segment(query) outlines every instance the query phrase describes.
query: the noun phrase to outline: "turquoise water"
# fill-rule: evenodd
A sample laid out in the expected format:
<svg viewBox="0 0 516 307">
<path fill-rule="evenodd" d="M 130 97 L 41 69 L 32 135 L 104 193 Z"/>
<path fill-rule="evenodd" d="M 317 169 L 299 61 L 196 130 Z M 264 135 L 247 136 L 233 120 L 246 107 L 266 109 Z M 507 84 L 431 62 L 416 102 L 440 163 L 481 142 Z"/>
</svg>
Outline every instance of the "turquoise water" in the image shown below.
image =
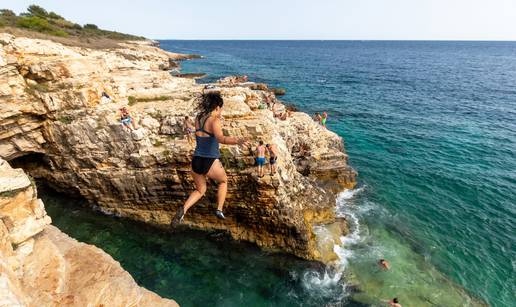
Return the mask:
<svg viewBox="0 0 516 307">
<path fill-rule="evenodd" d="M 185 231 L 171 233 L 151 228 L 141 224 L 110 216 L 105 216 L 90 209 L 83 200 L 71 198 L 65 195 L 57 193 L 44 185 L 38 183 L 38 194 L 43 200 L 54 225 L 69 235 L 81 241 L 98 246 L 118 261 L 134 278 L 138 284 L 158 293 L 162 296 L 175 299 L 181 306 L 321 306 L 329 304 L 341 304 L 359 307 L 365 305 L 346 297 L 346 284 L 342 281 L 332 283 L 324 288 L 312 289 L 311 277 L 323 276 L 325 270 L 320 264 L 301 260 L 292 256 L 280 254 L 273 254 L 262 251 L 254 245 L 231 240 L 222 233 L 215 232 Z"/>
<path fill-rule="evenodd" d="M 516 42 L 377 42 L 219 41 L 162 41 L 162 47 L 171 51 L 202 54 L 206 59 L 183 62 L 183 72 L 207 72 L 209 82 L 227 74 L 247 74 L 251 80 L 287 88 L 287 95 L 281 99 L 295 104 L 305 112 L 325 111 L 329 112 L 329 128 L 344 136 L 351 163 L 360 173 L 359 184 L 363 189 L 352 198 L 342 214 L 357 217 L 358 232 L 356 243 L 349 244 L 350 251 L 348 272 L 357 272 L 357 277 L 366 275 L 371 259 L 380 256 L 390 258 L 399 266 L 408 261 L 418 262 L 421 279 L 429 278 L 429 283 L 439 282 L 439 277 L 424 275 L 433 268 L 452 282 L 461 285 L 493 306 L 511 306 L 516 299 L 516 237 Z M 415 273 L 395 275 L 400 283 L 409 282 Z M 407 287 L 394 290 L 401 297 L 412 289 Z M 376 277 L 364 278 L 363 283 L 374 284 Z M 386 285 L 375 285 L 378 290 L 384 296 Z M 407 246 L 413 254 L 399 253 Z"/>
</svg>

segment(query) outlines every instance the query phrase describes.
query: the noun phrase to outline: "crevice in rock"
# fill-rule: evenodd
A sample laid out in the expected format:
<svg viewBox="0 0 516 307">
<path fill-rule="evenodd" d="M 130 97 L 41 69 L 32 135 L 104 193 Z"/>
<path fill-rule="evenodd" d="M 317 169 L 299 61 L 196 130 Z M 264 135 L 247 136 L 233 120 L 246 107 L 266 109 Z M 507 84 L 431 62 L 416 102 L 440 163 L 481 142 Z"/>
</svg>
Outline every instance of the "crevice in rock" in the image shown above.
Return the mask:
<svg viewBox="0 0 516 307">
<path fill-rule="evenodd" d="M 81 196 L 80 190 L 71 185 L 66 185 L 59 182 L 55 182 L 47 175 L 54 169 L 53 164 L 49 157 L 46 154 L 38 152 L 26 152 L 9 161 L 10 165 L 14 168 L 21 168 L 34 179 L 38 180 L 38 188 L 40 184 L 49 185 L 52 189 L 71 196 L 74 197 Z"/>
<path fill-rule="evenodd" d="M 43 153 L 37 152 L 25 152 L 19 156 L 8 161 L 13 168 L 21 168 L 30 174 L 32 170 L 42 167 L 48 169 L 50 169 L 51 166 L 49 158 Z"/>
</svg>

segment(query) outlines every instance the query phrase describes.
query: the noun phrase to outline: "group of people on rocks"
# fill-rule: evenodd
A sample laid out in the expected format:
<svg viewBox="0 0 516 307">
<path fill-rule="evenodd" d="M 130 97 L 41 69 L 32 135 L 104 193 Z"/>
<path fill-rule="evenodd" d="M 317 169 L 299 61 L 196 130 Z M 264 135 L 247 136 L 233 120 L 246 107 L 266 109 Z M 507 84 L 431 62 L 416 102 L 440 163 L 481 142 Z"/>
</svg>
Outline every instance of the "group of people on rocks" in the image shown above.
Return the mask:
<svg viewBox="0 0 516 307">
<path fill-rule="evenodd" d="M 285 120 L 290 117 L 292 116 L 292 110 L 286 107 L 282 110 L 278 110 L 278 105 L 277 103 L 273 103 L 271 108 L 274 117 L 284 121 Z"/>
<path fill-rule="evenodd" d="M 220 157 L 219 144 L 236 145 L 248 147 L 250 143 L 245 138 L 224 136 L 222 129 L 222 113 L 224 102 L 219 92 L 213 91 L 208 91 L 202 95 L 197 107 L 198 113 L 195 120 L 185 117 L 184 122 L 184 130 L 187 138 L 191 138 L 195 137 L 195 148 L 191 165 L 191 173 L 194 180 L 195 189 L 189 196 L 185 203 L 177 211 L 171 223 L 172 226 L 176 226 L 182 222 L 187 211 L 205 195 L 206 189 L 207 177 L 218 183 L 217 200 L 217 208 L 215 212 L 215 216 L 220 219 L 225 219 L 223 208 L 227 191 L 227 176 L 223 166 L 219 159 Z M 276 165 L 278 157 L 278 151 L 276 145 L 272 144 L 265 144 L 260 140 L 256 150 L 256 163 L 258 167 L 258 177 L 264 177 L 264 167 L 266 160 L 266 153 L 269 157 L 270 171 L 271 175 L 276 174 Z"/>
<path fill-rule="evenodd" d="M 264 167 L 267 161 L 266 156 L 267 154 L 269 158 L 268 160 L 270 167 L 270 175 L 272 176 L 276 173 L 277 169 L 276 163 L 278 158 L 278 153 L 277 148 L 275 144 L 266 144 L 261 140 L 260 140 L 255 150 L 256 159 L 257 173 L 259 178 L 264 177 Z M 185 116 L 183 124 L 185 134 L 189 144 L 194 144 L 194 138 L 196 131 L 195 127 L 195 123 L 189 116 Z"/>
<path fill-rule="evenodd" d="M 325 112 L 322 113 L 322 115 L 318 112 L 316 112 L 314 116 L 314 121 L 318 122 L 319 124 L 325 128 L 326 128 L 326 124 L 328 116 L 329 115 Z"/>
<path fill-rule="evenodd" d="M 240 76 L 228 76 L 219 80 L 218 83 L 226 85 L 236 85 L 236 84 L 248 82 L 248 77 L 247 75 L 244 75 Z"/>
<path fill-rule="evenodd" d="M 276 172 L 277 167 L 276 165 L 278 157 L 278 153 L 277 148 L 275 144 L 265 144 L 261 139 L 255 151 L 256 153 L 256 161 L 258 176 L 259 178 L 264 177 L 264 168 L 266 161 L 266 153 L 268 154 L 269 158 L 270 171 L 270 175 L 273 176 Z"/>
</svg>

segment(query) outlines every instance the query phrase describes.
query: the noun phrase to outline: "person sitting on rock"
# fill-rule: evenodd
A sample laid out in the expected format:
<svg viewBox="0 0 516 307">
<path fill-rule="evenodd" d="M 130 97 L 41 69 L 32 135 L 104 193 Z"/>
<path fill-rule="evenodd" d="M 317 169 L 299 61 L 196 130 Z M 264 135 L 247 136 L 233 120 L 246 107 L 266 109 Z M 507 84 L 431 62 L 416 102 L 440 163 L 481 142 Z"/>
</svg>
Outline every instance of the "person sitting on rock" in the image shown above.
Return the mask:
<svg viewBox="0 0 516 307">
<path fill-rule="evenodd" d="M 264 95 L 264 99 L 263 100 L 266 106 L 266 108 L 270 110 L 271 108 L 271 99 L 268 95 Z"/>
<path fill-rule="evenodd" d="M 278 112 L 278 103 L 274 102 L 273 103 L 271 109 L 272 109 L 273 115 L 274 117 L 278 117 L 279 113 Z"/>
<path fill-rule="evenodd" d="M 265 151 L 266 149 L 262 140 L 261 141 L 260 139 L 259 144 L 256 149 L 256 161 L 258 169 L 258 177 L 260 177 L 260 178 L 264 176 L 264 170 L 263 166 L 265 165 L 266 160 L 265 155 Z"/>
<path fill-rule="evenodd" d="M 314 117 L 314 121 L 319 122 L 317 123 L 321 124 L 322 118 L 319 112 L 316 112 Z"/>
<path fill-rule="evenodd" d="M 209 92 L 203 94 L 198 104 L 198 112 L 195 122 L 195 129 L 196 146 L 191 164 L 191 172 L 195 186 L 195 190 L 189 196 L 184 205 L 179 208 L 171 222 L 171 226 L 175 227 L 182 222 L 187 211 L 203 197 L 206 192 L 207 177 L 218 183 L 217 202 L 217 209 L 214 214 L 220 219 L 225 219 L 223 212 L 223 206 L 225 201 L 227 190 L 227 177 L 223 166 L 219 159 L 220 155 L 219 147 L 219 143 L 230 145 L 248 145 L 244 138 L 224 136 L 221 125 L 221 120 L 223 104 L 223 100 L 219 92 Z"/>
<path fill-rule="evenodd" d="M 285 120 L 287 119 L 289 115 L 289 111 L 285 111 L 285 112 L 280 113 L 279 118 L 284 121 Z"/>
<path fill-rule="evenodd" d="M 136 125 L 133 118 L 130 114 L 129 110 L 125 107 L 121 107 L 123 108 L 120 108 L 121 115 L 120 116 L 120 120 L 124 127 L 128 128 L 131 131 L 137 129 Z"/>
<path fill-rule="evenodd" d="M 276 165 L 278 156 L 277 153 L 277 149 L 276 145 L 272 144 L 266 144 L 266 148 L 268 151 L 269 155 L 270 171 L 270 175 L 272 176 L 276 173 L 277 163 Z"/>
<path fill-rule="evenodd" d="M 195 124 L 191 118 L 188 117 L 190 116 L 185 116 L 184 123 L 184 133 L 185 133 L 189 144 L 192 145 L 194 141 L 195 128 Z"/>
</svg>

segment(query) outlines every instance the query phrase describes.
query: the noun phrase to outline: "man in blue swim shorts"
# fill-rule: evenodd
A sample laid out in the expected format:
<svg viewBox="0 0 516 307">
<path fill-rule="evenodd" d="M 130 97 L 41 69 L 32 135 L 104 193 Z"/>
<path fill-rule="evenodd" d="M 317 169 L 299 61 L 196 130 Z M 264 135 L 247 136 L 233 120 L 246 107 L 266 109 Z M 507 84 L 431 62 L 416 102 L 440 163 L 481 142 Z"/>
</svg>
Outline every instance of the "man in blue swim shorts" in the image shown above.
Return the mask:
<svg viewBox="0 0 516 307">
<path fill-rule="evenodd" d="M 256 149 L 256 161 L 258 168 L 258 177 L 260 177 L 260 178 L 264 176 L 264 170 L 263 166 L 264 166 L 266 161 L 265 154 L 266 149 L 262 140 L 261 141 L 260 139 L 259 144 Z"/>
</svg>

